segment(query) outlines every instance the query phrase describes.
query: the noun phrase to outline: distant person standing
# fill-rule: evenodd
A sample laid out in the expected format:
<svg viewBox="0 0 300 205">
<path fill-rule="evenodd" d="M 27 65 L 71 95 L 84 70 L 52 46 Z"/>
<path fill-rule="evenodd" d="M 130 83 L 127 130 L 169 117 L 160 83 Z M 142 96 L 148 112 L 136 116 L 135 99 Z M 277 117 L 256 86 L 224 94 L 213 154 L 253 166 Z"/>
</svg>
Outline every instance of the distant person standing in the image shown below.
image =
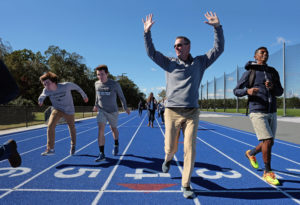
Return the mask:
<svg viewBox="0 0 300 205">
<path fill-rule="evenodd" d="M 148 120 L 148 128 L 151 124 L 152 129 L 154 127 L 153 124 L 153 123 L 155 119 L 155 112 L 157 104 L 157 102 L 154 96 L 153 97 L 153 93 L 151 92 L 147 100 L 147 104 L 148 116 L 149 117 Z"/>
<path fill-rule="evenodd" d="M 154 23 L 152 14 L 148 15 L 145 21 L 143 18 L 144 28 L 144 37 L 147 54 L 150 58 L 166 72 L 166 109 L 164 114 L 165 118 L 165 160 L 162 166 L 162 170 L 165 174 L 169 171 L 171 162 L 177 150 L 178 144 L 178 139 L 180 135 L 180 129 L 182 128 L 184 135 L 184 166 L 182 176 L 182 189 L 184 198 L 192 198 L 195 196 L 190 186 L 190 181 L 193 170 L 196 153 L 196 140 L 199 118 L 199 106 L 198 102 L 199 96 L 199 87 L 205 70 L 220 56 L 224 49 L 224 39 L 222 27 L 216 14 L 211 12 L 204 15 L 208 21 L 206 23 L 214 27 L 214 47 L 205 54 L 194 57 L 190 54 L 191 44 L 190 40 L 184 36 L 178 36 L 175 41 L 174 48 L 178 58 L 167 57 L 155 49 L 153 44 L 150 30 Z M 175 29 L 182 31 L 181 27 L 177 26 Z"/>
<path fill-rule="evenodd" d="M 69 82 L 58 83 L 58 76 L 52 72 L 48 72 L 43 75 L 40 78 L 41 83 L 43 84 L 44 88 L 41 94 L 38 99 L 39 106 L 42 106 L 45 99 L 49 96 L 53 108 L 51 114 L 49 118 L 47 132 L 47 148 L 45 152 L 41 153 L 42 156 L 51 155 L 55 153 L 54 147 L 55 143 L 55 128 L 60 119 L 60 118 L 64 118 L 68 124 L 71 140 L 70 156 L 74 154 L 76 149 L 76 139 L 75 116 L 74 118 L 75 110 L 71 91 L 75 90 L 80 93 L 85 103 L 88 103 L 88 98 L 84 91 L 77 85 L 75 83 Z"/>
<path fill-rule="evenodd" d="M 165 121 L 164 119 L 165 105 L 165 100 L 163 99 L 159 104 L 159 108 L 160 106 L 159 111 L 162 122 L 163 125 Z"/>
<path fill-rule="evenodd" d="M 123 92 L 119 83 L 111 79 L 108 79 L 109 72 L 106 65 L 101 65 L 96 68 L 96 70 L 98 81 L 95 82 L 95 86 L 96 98 L 95 105 L 93 109 L 96 112 L 98 112 L 97 116 L 98 130 L 98 143 L 100 152 L 98 157 L 95 161 L 97 162 L 105 160 L 104 145 L 105 147 L 105 139 L 104 132 L 106 123 L 109 122 L 110 128 L 112 132 L 114 140 L 114 147 L 112 153 L 113 155 L 117 155 L 119 151 L 119 132 L 117 128 L 118 117 L 119 113 L 118 114 L 117 96 L 120 98 L 123 108 L 129 116 L 130 111 L 127 107 L 126 100 L 124 96 Z"/>
<path fill-rule="evenodd" d="M 249 160 L 252 167 L 256 169 L 259 167 L 255 156 L 262 151 L 262 156 L 265 166 L 265 170 L 263 176 L 264 180 L 273 185 L 279 185 L 279 182 L 271 168 L 271 153 L 276 133 L 277 123 L 277 103 L 276 97 L 283 95 L 283 89 L 281 84 L 279 75 L 275 68 L 268 66 L 267 62 L 269 55 L 266 47 L 261 47 L 256 50 L 254 55 L 255 61 L 253 62 L 249 61 L 245 67 L 246 71 L 241 78 L 234 90 L 234 94 L 238 97 L 248 95 L 250 115 L 249 116 L 257 137 L 260 142 L 254 149 L 246 151 L 245 155 Z"/>
<path fill-rule="evenodd" d="M 143 108 L 143 103 L 141 99 L 138 104 L 138 109 L 139 115 L 141 118 L 142 114 Z"/>
</svg>

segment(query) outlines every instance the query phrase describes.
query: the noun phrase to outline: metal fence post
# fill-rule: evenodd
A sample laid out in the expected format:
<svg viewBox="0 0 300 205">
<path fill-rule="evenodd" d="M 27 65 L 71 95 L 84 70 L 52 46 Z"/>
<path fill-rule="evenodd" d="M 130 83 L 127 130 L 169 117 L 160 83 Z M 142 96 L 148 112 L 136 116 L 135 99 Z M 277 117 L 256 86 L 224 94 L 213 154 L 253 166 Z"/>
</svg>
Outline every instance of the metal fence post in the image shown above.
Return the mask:
<svg viewBox="0 0 300 205">
<path fill-rule="evenodd" d="M 236 97 L 236 112 L 239 113 L 239 99 L 240 98 Z M 237 65 L 236 72 L 236 77 L 237 83 L 238 85 L 239 77 L 239 72 L 238 67 Z"/>
<path fill-rule="evenodd" d="M 25 122 L 26 120 L 25 124 L 26 122 L 26 127 L 28 127 L 28 107 L 26 104 L 25 109 Z"/>
<path fill-rule="evenodd" d="M 207 88 L 206 86 L 207 90 L 207 99 L 206 97 L 207 101 L 207 112 L 209 107 L 208 105 L 209 105 L 208 101 L 209 103 L 208 98 L 208 79 L 207 81 Z"/>
<path fill-rule="evenodd" d="M 284 90 L 283 97 L 283 116 L 286 116 L 286 82 L 285 67 L 285 63 L 286 65 L 285 60 L 285 42 L 283 42 L 283 86 Z"/>
<path fill-rule="evenodd" d="M 224 71 L 224 112 L 226 112 L 226 74 Z"/>
<path fill-rule="evenodd" d="M 202 100 L 202 96 L 203 92 L 202 94 L 203 85 L 201 83 L 200 88 L 200 110 L 202 110 L 202 106 L 203 102 Z"/>
<path fill-rule="evenodd" d="M 216 112 L 216 79 L 214 75 L 214 112 Z"/>
</svg>

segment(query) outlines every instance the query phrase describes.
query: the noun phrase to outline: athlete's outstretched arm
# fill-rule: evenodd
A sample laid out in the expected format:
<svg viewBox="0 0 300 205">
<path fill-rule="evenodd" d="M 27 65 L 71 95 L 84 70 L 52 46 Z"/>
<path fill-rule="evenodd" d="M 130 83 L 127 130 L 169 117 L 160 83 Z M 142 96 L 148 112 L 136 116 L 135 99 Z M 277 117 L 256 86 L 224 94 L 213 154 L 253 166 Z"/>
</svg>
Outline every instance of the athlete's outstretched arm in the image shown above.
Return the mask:
<svg viewBox="0 0 300 205">
<path fill-rule="evenodd" d="M 153 14 L 148 14 L 150 15 L 146 16 L 146 20 L 142 19 L 142 21 L 144 24 L 144 32 L 146 33 L 151 30 L 152 25 L 155 23 L 152 19 L 153 18 Z"/>
<path fill-rule="evenodd" d="M 217 17 L 216 13 L 208 12 L 204 15 L 207 20 L 208 21 L 205 21 L 206 24 L 216 27 L 220 26 L 220 22 L 218 16 Z"/>
</svg>

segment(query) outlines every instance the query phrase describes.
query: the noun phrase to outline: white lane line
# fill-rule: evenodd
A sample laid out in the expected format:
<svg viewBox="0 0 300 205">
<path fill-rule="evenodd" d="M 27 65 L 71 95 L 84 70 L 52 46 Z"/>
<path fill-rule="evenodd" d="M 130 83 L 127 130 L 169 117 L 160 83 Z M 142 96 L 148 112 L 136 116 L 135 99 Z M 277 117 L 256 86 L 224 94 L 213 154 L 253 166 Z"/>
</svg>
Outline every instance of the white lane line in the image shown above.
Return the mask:
<svg viewBox="0 0 300 205">
<path fill-rule="evenodd" d="M 256 136 L 256 134 L 248 132 L 241 130 L 240 130 L 233 128 L 217 124 L 216 124 L 209 122 L 206 121 L 204 122 L 213 126 L 219 127 L 230 130 L 244 134 L 252 136 Z M 289 142 L 284 142 L 275 138 L 276 143 L 284 144 L 285 145 L 299 149 L 300 149 L 300 146 L 295 145 L 291 144 L 287 143 Z"/>
<path fill-rule="evenodd" d="M 26 184 L 39 176 L 49 170 L 65 160 L 71 157 L 71 155 L 68 155 L 68 156 L 57 162 L 45 169 L 28 179 L 18 185 L 6 192 L 1 195 L 0 194 L 0 199 L 1 199 L 12 192 Z M 99 139 L 97 139 L 84 146 L 77 151 L 78 152 L 84 149 L 97 141 Z M 117 127 L 121 127 L 124 124 L 132 120 L 137 117 L 134 117 L 132 118 Z M 84 131 L 86 132 L 92 129 L 87 129 L 89 130 Z M 111 131 L 107 133 L 106 134 L 106 135 L 110 133 Z M 91 128 L 93 129 L 95 128 Z"/>
<path fill-rule="evenodd" d="M 94 190 L 90 189 L 78 189 L 80 190 L 74 189 L 32 189 L 26 188 L 28 189 L 16 189 L 13 191 L 20 192 L 66 192 L 73 193 L 71 192 L 78 193 L 76 192 L 94 193 L 98 193 L 99 191 L 98 189 Z M 197 193 L 282 193 L 278 190 L 241 190 L 237 189 L 235 190 L 200 190 L 194 191 Z M 182 193 L 182 191 L 180 190 L 103 190 L 104 193 L 155 193 Z M 292 193 L 300 193 L 300 191 L 298 190 L 285 190 L 285 192 Z M 10 189 L 0 189 L 0 191 L 8 191 L 12 189 Z"/>
<path fill-rule="evenodd" d="M 19 154 L 21 155 L 22 156 L 24 155 L 40 149 L 45 147 L 47 145 L 43 145 L 35 148 Z M 98 126 L 94 127 L 93 127 L 87 130 L 80 132 L 77 133 L 77 136 L 81 134 L 91 130 L 94 129 L 98 128 Z M 68 136 L 59 140 L 57 140 L 56 139 L 55 144 L 61 141 L 68 139 L 70 139 L 70 136 Z M 4 161 L 0 161 L 0 163 L 2 163 L 8 160 L 2 160 Z"/>
<path fill-rule="evenodd" d="M 280 192 L 298 204 L 300 204 L 300 200 L 297 199 L 293 197 L 289 194 L 278 187 L 270 184 L 263 180 L 260 176 L 249 169 L 237 161 L 227 155 L 218 149 L 198 137 L 196 138 L 205 144 L 219 153 L 236 164 L 241 167 L 255 176 L 259 179 L 267 184 Z"/>
<path fill-rule="evenodd" d="M 25 132 L 27 136 L 29 132 L 37 131 L 41 132 L 42 130 L 40 127 L 39 129 L 31 130 L 25 130 L 19 133 L 13 134 L 7 134 L 7 135 L 0 138 L 4 138 L 6 137 L 10 138 L 14 138 L 12 136 L 16 135 L 20 135 L 21 133 L 23 136 Z M 23 142 L 33 139 L 44 136 L 48 135 L 47 134 L 44 134 L 40 135 L 24 139 L 25 140 L 17 140 L 15 139 L 17 143 L 18 144 L 22 142 Z M 57 133 L 68 130 L 68 128 L 64 128 L 64 125 L 60 125 L 62 129 L 56 131 L 56 133 Z M 95 124 L 95 122 L 90 122 L 92 123 L 88 123 L 83 125 L 76 125 L 76 128 L 89 125 L 91 124 Z M 45 129 L 45 133 L 47 129 L 47 128 L 46 126 Z M 67 127 L 67 124 L 66 125 Z"/>
<path fill-rule="evenodd" d="M 101 198 L 104 192 L 108 186 L 112 178 L 124 157 L 124 156 L 129 148 L 139 130 L 145 119 L 147 115 L 145 115 L 145 116 L 141 122 L 137 129 L 131 138 L 131 139 L 123 152 L 121 157 L 119 159 L 117 163 L 114 167 L 107 179 L 101 188 L 98 192 L 97 196 L 96 196 L 91 204 L 93 205 L 97 205 Z"/>
<path fill-rule="evenodd" d="M 16 141 L 17 143 L 18 144 L 22 142 L 29 141 L 29 140 L 39 138 L 37 137 L 47 136 L 47 134 L 41 134 L 43 135 L 39 135 L 34 137 L 27 138 L 23 140 Z M 80 127 L 92 124 L 95 124 L 95 122 L 91 123 L 89 123 L 84 125 L 80 125 L 76 126 L 76 129 Z M 57 133 L 65 131 L 67 131 L 70 129 L 66 128 L 68 129 L 63 129 L 55 132 Z"/>
<path fill-rule="evenodd" d="M 222 136 L 237 142 L 247 145 L 251 147 L 255 147 L 255 146 L 242 141 L 238 140 L 234 138 L 230 137 L 227 135 L 211 130 L 209 130 L 209 131 Z M 277 156 L 277 157 L 293 163 L 299 165 L 300 165 L 300 163 L 298 162 L 285 157 L 277 154 L 273 152 L 272 151 L 272 155 Z M 205 129 L 207 129 L 206 127 L 200 126 L 201 127 Z"/>
<path fill-rule="evenodd" d="M 175 153 L 174 158 L 176 163 L 179 170 L 182 176 L 183 169 L 180 165 L 178 160 L 176 156 L 176 155 Z M 196 205 L 201 205 L 200 201 L 199 201 L 198 197 L 195 197 L 193 200 Z M 161 132 L 164 137 L 165 137 L 164 133 L 157 119 L 158 118 L 155 118 L 157 123 L 159 126 Z M 190 186 L 192 188 L 193 188 L 191 184 Z M 181 190 L 180 192 L 182 192 Z"/>
<path fill-rule="evenodd" d="M 47 144 L 40 146 L 25 152 L 19 154 L 22 156 L 24 155 L 40 149 L 45 147 L 46 145 Z M 69 139 L 70 139 L 70 136 L 66 136 L 68 137 L 65 137 L 61 139 L 55 141 L 55 144 L 64 140 Z M 98 128 L 98 125 L 89 129 L 88 130 L 90 130 Z M 87 130 L 80 132 L 77 133 L 77 135 L 78 135 L 86 132 Z M 2 163 L 8 160 L 3 160 L 1 161 L 0 162 L 1 163 Z M 95 124 L 95 122 L 92 123 Z"/>
</svg>

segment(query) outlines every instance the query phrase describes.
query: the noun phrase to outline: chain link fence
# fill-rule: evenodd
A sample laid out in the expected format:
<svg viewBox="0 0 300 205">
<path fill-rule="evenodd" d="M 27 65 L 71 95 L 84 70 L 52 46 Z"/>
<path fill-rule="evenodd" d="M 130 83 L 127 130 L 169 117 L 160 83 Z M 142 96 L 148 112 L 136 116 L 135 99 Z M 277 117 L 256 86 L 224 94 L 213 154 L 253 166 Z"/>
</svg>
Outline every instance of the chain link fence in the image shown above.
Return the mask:
<svg viewBox="0 0 300 205">
<path fill-rule="evenodd" d="M 22 127 L 26 127 L 34 125 L 42 124 L 47 123 L 47 120 L 50 114 L 51 114 L 49 107 L 43 106 L 42 107 L 36 106 L 0 106 L 0 130 L 15 128 Z M 98 113 L 93 112 L 93 107 L 91 106 L 75 106 L 75 118 L 77 119 L 81 118 L 92 117 L 96 115 Z"/>
</svg>

